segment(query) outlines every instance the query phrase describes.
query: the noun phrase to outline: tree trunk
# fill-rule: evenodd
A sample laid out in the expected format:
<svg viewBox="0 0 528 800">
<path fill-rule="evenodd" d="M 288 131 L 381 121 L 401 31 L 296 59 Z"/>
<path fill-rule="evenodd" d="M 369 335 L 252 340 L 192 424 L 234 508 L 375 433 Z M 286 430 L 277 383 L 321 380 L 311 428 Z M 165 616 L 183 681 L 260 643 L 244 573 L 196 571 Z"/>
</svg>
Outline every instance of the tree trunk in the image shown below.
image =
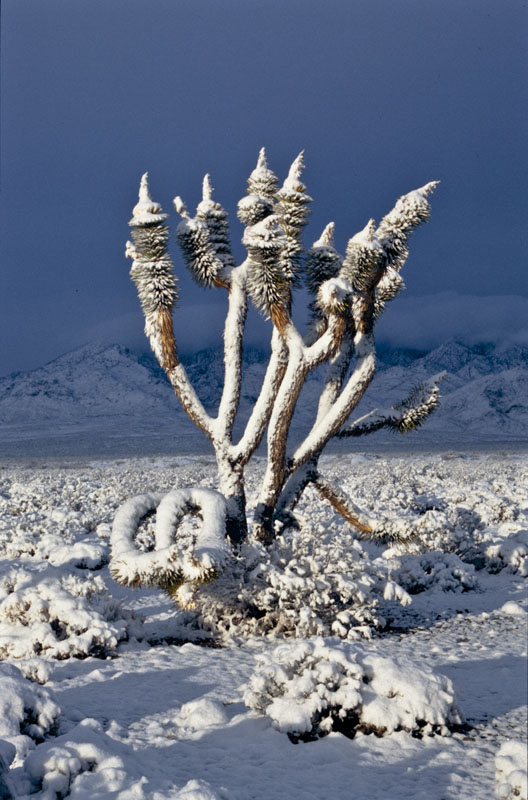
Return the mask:
<svg viewBox="0 0 528 800">
<path fill-rule="evenodd" d="M 220 490 L 226 499 L 227 503 L 226 534 L 235 546 L 240 545 L 247 536 L 246 499 L 245 493 L 243 467 L 235 466 L 228 460 L 217 456 L 220 482 Z"/>
</svg>

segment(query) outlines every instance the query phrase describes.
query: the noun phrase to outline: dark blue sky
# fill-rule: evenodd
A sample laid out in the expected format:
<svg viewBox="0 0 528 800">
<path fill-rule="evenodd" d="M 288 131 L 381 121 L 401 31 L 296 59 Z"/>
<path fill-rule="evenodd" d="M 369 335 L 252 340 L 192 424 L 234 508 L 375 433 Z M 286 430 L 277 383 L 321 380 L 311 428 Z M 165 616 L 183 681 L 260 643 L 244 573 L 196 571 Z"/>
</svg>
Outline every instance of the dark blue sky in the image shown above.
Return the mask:
<svg viewBox="0 0 528 800">
<path fill-rule="evenodd" d="M 140 176 L 148 168 L 153 195 L 175 219 L 170 200 L 179 193 L 192 208 L 199 201 L 202 175 L 210 171 L 218 198 L 231 213 L 233 242 L 238 243 L 242 232 L 234 213 L 261 145 L 267 147 L 270 164 L 281 179 L 299 150 L 305 148 L 305 182 L 314 201 L 306 238 L 310 244 L 328 221 L 335 220 L 338 248 L 373 216 L 378 220 L 401 194 L 434 178 L 443 181 L 433 198 L 433 221 L 416 234 L 406 272 L 408 314 L 414 297 L 423 296 L 441 323 L 442 308 L 430 296 L 438 292 L 456 292 L 462 318 L 484 329 L 490 309 L 502 307 L 503 326 L 518 327 L 526 303 L 515 301 L 516 315 L 507 316 L 508 300 L 480 301 L 475 296 L 528 294 L 526 213 L 528 106 L 527 56 L 528 6 L 518 0 L 136 0 L 2 0 L 1 99 L 1 221 L 0 374 L 35 366 L 90 339 L 103 337 L 141 345 L 142 321 L 123 252 Z M 182 277 L 180 325 L 185 348 L 193 346 L 188 323 L 199 317 L 198 346 L 218 338 L 224 298 L 220 292 L 201 293 L 184 275 L 180 259 L 176 270 Z M 383 334 L 390 340 L 389 316 Z"/>
</svg>

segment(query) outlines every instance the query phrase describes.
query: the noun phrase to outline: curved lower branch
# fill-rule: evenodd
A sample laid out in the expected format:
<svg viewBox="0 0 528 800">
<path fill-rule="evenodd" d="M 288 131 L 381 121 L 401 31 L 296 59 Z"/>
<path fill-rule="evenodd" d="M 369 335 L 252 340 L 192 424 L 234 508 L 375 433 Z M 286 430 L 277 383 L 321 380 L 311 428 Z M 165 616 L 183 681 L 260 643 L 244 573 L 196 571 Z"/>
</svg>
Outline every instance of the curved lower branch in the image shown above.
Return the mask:
<svg viewBox="0 0 528 800">
<path fill-rule="evenodd" d="M 374 529 L 372 525 L 372 521 L 339 490 L 334 487 L 319 474 L 312 482 L 314 486 L 322 497 L 329 502 L 338 513 L 351 525 L 364 534 L 374 534 Z"/>
</svg>

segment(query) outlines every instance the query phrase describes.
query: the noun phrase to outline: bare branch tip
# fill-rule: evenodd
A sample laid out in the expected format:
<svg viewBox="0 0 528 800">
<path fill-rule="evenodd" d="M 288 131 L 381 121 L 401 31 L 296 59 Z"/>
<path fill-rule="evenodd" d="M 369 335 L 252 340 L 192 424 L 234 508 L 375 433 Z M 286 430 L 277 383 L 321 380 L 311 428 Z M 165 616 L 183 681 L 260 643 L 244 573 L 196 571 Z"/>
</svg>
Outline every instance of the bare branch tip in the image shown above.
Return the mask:
<svg viewBox="0 0 528 800">
<path fill-rule="evenodd" d="M 142 176 L 140 181 L 139 194 L 139 200 L 144 201 L 151 201 L 151 198 L 149 190 L 148 179 L 148 170 Z"/>
<path fill-rule="evenodd" d="M 214 190 L 212 185 L 209 172 L 204 177 L 203 181 L 202 190 L 202 201 L 211 201 Z"/>
<path fill-rule="evenodd" d="M 433 192 L 441 182 L 437 180 L 429 182 L 419 189 L 418 191 L 426 197 L 433 193 Z"/>
<path fill-rule="evenodd" d="M 334 239 L 335 223 L 330 221 L 325 227 L 320 238 L 320 242 L 324 245 L 330 247 L 334 247 Z"/>
<path fill-rule="evenodd" d="M 176 196 L 173 200 L 173 204 L 177 213 L 183 218 L 188 219 L 189 216 L 186 205 L 180 196 Z"/>
<path fill-rule="evenodd" d="M 262 147 L 259 152 L 256 168 L 259 169 L 268 169 L 267 156 L 265 148 L 266 147 Z"/>
</svg>

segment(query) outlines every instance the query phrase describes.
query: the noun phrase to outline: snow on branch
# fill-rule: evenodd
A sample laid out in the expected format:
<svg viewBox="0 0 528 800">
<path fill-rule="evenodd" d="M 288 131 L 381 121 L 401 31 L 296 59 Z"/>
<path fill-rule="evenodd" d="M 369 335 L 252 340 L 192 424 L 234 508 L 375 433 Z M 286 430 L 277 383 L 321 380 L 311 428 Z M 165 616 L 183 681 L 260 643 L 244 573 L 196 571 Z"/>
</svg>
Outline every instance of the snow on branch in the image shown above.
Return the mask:
<svg viewBox="0 0 528 800">
<path fill-rule="evenodd" d="M 246 290 L 247 272 L 247 266 L 246 262 L 239 267 L 232 270 L 228 300 L 229 304 L 224 327 L 224 384 L 215 425 L 215 434 L 224 440 L 231 437 L 233 426 L 240 400 L 242 373 L 243 338 L 247 312 L 247 294 Z"/>
<path fill-rule="evenodd" d="M 447 373 L 442 372 L 425 381 L 414 388 L 406 399 L 387 409 L 376 409 L 356 420 L 336 435 L 340 437 L 360 436 L 368 434 L 385 427 L 405 433 L 415 430 L 422 425 L 431 413 L 438 407 L 440 395 L 439 385 Z"/>
<path fill-rule="evenodd" d="M 261 442 L 263 436 L 271 415 L 274 403 L 286 370 L 288 359 L 288 351 L 284 340 L 274 326 L 272 337 L 272 350 L 260 392 L 252 411 L 243 434 L 237 445 L 233 445 L 231 452 L 234 461 L 245 465 Z"/>
<path fill-rule="evenodd" d="M 190 217 L 185 204 L 179 196 L 173 199 L 174 208 L 183 219 L 176 230 L 176 238 L 181 249 L 185 264 L 194 280 L 200 285 L 206 288 L 214 286 L 227 288 L 226 272 L 235 266 L 230 247 L 227 214 L 220 204 L 213 200 L 213 190 L 209 175 L 205 175 L 203 183 L 202 192 L 202 200 L 198 205 L 195 219 Z"/>
<path fill-rule="evenodd" d="M 318 420 L 304 441 L 297 448 L 291 460 L 291 470 L 296 469 L 318 453 L 337 432 L 357 405 L 373 378 L 376 365 L 375 351 L 372 336 L 358 332 L 355 337 L 354 344 L 357 357 L 357 363 L 354 371 L 340 394 L 324 416 Z"/>
<path fill-rule="evenodd" d="M 166 589 L 178 588 L 185 583 L 199 584 L 215 578 L 226 563 L 230 550 L 225 538 L 226 502 L 224 497 L 216 491 L 208 489 L 178 489 L 164 495 L 159 493 L 139 495 L 129 500 L 120 507 L 115 515 L 111 537 L 112 552 L 110 566 L 111 574 L 118 583 L 131 586 L 160 586 Z M 136 537 L 141 521 L 156 511 L 155 546 L 151 551 L 139 551 L 136 542 Z M 183 546 L 178 540 L 178 530 L 183 519 L 187 514 L 198 514 L 203 521 L 195 535 L 195 542 L 191 548 Z"/>
<path fill-rule="evenodd" d="M 132 229 L 132 236 L 134 244 L 127 242 L 125 254 L 133 260 L 130 275 L 138 290 L 138 294 L 145 317 L 145 331 L 149 339 L 151 346 L 162 366 L 166 369 L 174 367 L 178 362 L 172 324 L 172 312 L 178 296 L 176 279 L 173 272 L 172 261 L 167 253 L 168 229 L 163 223 L 167 215 L 161 213 L 161 206 L 151 199 L 148 186 L 147 173 L 142 176 L 139 192 L 139 201 L 133 211 L 133 215 L 129 223 Z"/>
<path fill-rule="evenodd" d="M 376 236 L 385 251 L 386 264 L 392 266 L 399 272 L 406 261 L 409 250 L 409 237 L 413 230 L 423 223 L 428 221 L 430 217 L 430 205 L 427 197 L 439 186 L 439 181 L 432 181 L 420 188 L 400 197 L 391 212 L 384 217 L 376 231 Z"/>
<path fill-rule="evenodd" d="M 257 164 L 255 168 L 248 179 L 247 190 L 248 195 L 256 195 L 270 202 L 274 202 L 278 186 L 278 182 L 277 178 L 273 172 L 268 166 L 265 148 L 263 146 L 259 153 Z"/>
<path fill-rule="evenodd" d="M 141 179 L 139 194 L 139 203 L 135 206 L 130 224 L 134 244 L 127 242 L 125 254 L 132 259 L 131 278 L 135 282 L 145 318 L 145 331 L 152 349 L 188 415 L 206 435 L 211 436 L 211 421 L 190 383 L 184 367 L 179 362 L 174 334 L 172 314 L 177 298 L 177 282 L 173 272 L 171 259 L 167 253 L 168 229 L 163 223 L 167 216 L 161 212 L 161 206 L 150 198 L 146 172 Z M 184 205 L 180 202 L 181 213 L 186 214 Z"/>
<path fill-rule="evenodd" d="M 346 254 L 341 271 L 341 276 L 350 282 L 357 291 L 364 291 L 371 288 L 373 283 L 378 275 L 384 253 L 382 247 L 375 234 L 376 230 L 375 222 L 372 218 L 362 230 L 350 239 L 347 246 Z"/>
<path fill-rule="evenodd" d="M 202 200 L 198 205 L 196 211 L 196 217 L 204 222 L 207 228 L 210 244 L 218 257 L 225 267 L 229 268 L 233 268 L 235 264 L 231 251 L 229 235 L 229 227 L 227 219 L 227 213 L 219 203 L 213 200 L 213 188 L 211 183 L 210 176 L 206 174 L 203 181 L 203 193 Z"/>
<path fill-rule="evenodd" d="M 163 212 L 160 204 L 151 199 L 148 183 L 148 172 L 145 172 L 142 176 L 140 183 L 138 204 L 134 207 L 132 217 L 129 223 L 130 227 L 145 226 L 160 223 L 167 219 L 168 215 Z"/>
</svg>

